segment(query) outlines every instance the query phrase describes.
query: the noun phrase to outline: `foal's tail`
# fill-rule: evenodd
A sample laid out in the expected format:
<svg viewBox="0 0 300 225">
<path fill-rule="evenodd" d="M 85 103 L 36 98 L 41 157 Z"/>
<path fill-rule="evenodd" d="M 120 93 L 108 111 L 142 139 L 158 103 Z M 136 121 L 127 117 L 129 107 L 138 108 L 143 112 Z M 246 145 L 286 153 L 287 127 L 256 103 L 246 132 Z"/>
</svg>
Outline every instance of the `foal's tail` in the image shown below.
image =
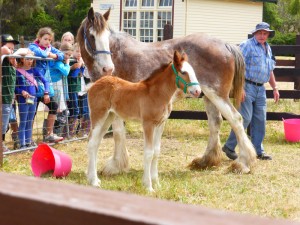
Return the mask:
<svg viewBox="0 0 300 225">
<path fill-rule="evenodd" d="M 235 63 L 235 69 L 232 87 L 231 92 L 231 97 L 233 97 L 233 102 L 234 106 L 238 108 L 239 107 L 242 100 L 242 96 L 244 85 L 245 80 L 244 76 L 245 72 L 245 64 L 243 56 L 239 49 L 236 45 L 228 44 L 227 42 L 226 46 L 229 51 L 233 54 Z"/>
</svg>

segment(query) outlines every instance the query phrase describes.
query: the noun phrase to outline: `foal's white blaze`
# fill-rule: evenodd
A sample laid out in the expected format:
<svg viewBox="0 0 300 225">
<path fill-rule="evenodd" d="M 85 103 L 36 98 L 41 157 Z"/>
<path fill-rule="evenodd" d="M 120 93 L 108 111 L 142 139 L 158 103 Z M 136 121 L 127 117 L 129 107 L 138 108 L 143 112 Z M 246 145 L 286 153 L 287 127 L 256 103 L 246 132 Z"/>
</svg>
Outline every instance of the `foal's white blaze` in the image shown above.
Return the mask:
<svg viewBox="0 0 300 225">
<path fill-rule="evenodd" d="M 94 36 L 95 38 L 95 50 L 98 51 L 106 51 L 110 52 L 109 41 L 110 32 L 106 29 L 100 34 L 100 35 L 95 32 L 92 27 L 89 30 L 90 34 Z M 102 72 L 107 72 L 108 74 L 112 73 L 114 69 L 114 65 L 110 54 L 105 54 L 101 53 L 95 55 L 95 63 L 98 65 L 94 65 L 101 69 L 100 73 L 102 74 Z M 86 46 L 86 50 L 90 48 Z"/>
<path fill-rule="evenodd" d="M 194 70 L 190 64 L 188 62 L 184 61 L 182 67 L 181 72 L 187 72 L 189 76 L 190 82 L 194 83 L 198 83 L 198 85 L 193 85 L 188 87 L 188 91 L 192 96 L 197 97 L 200 95 L 201 91 L 201 89 Z"/>
</svg>

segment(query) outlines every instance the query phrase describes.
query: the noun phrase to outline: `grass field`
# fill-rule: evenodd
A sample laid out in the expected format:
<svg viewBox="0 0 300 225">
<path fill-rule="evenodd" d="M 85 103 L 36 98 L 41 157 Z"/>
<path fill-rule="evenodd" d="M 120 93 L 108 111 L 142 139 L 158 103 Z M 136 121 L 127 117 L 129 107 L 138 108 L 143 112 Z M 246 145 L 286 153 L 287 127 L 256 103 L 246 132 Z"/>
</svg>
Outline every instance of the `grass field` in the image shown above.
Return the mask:
<svg viewBox="0 0 300 225">
<path fill-rule="evenodd" d="M 264 144 L 267 153 L 273 156 L 273 161 L 258 161 L 250 175 L 244 175 L 234 174 L 226 171 L 231 162 L 224 156 L 220 167 L 199 171 L 191 171 L 186 167 L 194 158 L 205 151 L 208 135 L 207 121 L 168 120 L 165 129 L 162 140 L 162 150 L 159 162 L 159 171 L 161 187 L 152 194 L 147 193 L 143 187 L 141 182 L 143 170 L 143 139 L 141 125 L 135 122 L 126 122 L 127 136 L 127 146 L 130 156 L 130 169 L 129 173 L 106 177 L 100 176 L 102 183 L 102 189 L 119 191 L 185 203 L 205 206 L 213 208 L 263 216 L 274 218 L 286 218 L 292 220 L 300 221 L 300 143 L 289 143 L 284 139 L 283 121 L 267 121 L 267 133 Z M 74 183 L 83 186 L 87 185 L 85 173 L 87 165 L 86 150 L 87 140 L 55 145 L 54 147 L 69 154 L 73 161 L 73 168 L 68 177 L 58 180 L 45 174 L 42 179 L 56 180 L 60 182 Z M 32 151 L 23 153 L 7 155 L 4 159 L 3 171 L 11 173 L 32 176 L 30 165 Z M 277 106 L 272 101 L 268 99 L 268 111 L 279 111 L 300 114 L 300 103 L 292 100 L 281 100 Z M 113 137 L 103 139 L 98 156 L 99 161 L 98 168 L 102 168 L 106 160 L 112 154 L 113 144 Z M 179 109 L 200 110 L 204 109 L 202 100 L 188 99 L 175 103 L 174 108 Z M 230 131 L 228 123 L 224 120 L 220 133 L 222 145 L 225 141 Z"/>
</svg>

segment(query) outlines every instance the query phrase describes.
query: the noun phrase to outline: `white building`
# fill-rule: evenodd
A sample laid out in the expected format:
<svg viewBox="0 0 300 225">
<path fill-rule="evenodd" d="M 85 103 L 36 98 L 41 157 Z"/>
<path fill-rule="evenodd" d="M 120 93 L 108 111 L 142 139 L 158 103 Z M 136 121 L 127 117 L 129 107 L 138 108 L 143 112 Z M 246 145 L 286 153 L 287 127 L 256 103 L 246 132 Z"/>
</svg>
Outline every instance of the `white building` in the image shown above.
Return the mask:
<svg viewBox="0 0 300 225">
<path fill-rule="evenodd" d="M 272 2 L 276 4 L 277 0 L 260 1 L 258 0 L 94 0 L 92 6 L 96 12 L 104 13 L 111 6 L 110 23 L 116 30 L 126 31 L 136 38 L 141 41 L 159 41 L 163 39 L 163 28 L 166 23 L 173 24 L 173 37 L 179 37 L 188 35 L 192 33 L 203 32 L 222 39 L 233 44 L 237 44 L 244 40 L 249 32 L 254 29 L 255 25 L 262 21 L 263 7 L 263 2 Z"/>
</svg>

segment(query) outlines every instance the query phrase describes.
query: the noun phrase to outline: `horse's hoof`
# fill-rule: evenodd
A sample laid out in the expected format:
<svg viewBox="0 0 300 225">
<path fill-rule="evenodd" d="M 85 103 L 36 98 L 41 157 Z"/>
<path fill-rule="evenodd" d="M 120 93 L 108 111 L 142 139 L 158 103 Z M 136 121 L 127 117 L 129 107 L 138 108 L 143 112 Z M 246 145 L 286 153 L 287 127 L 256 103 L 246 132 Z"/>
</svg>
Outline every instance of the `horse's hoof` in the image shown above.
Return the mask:
<svg viewBox="0 0 300 225">
<path fill-rule="evenodd" d="M 234 161 L 229 168 L 229 170 L 235 173 L 243 174 L 247 174 L 251 172 L 250 168 L 243 164 L 237 161 Z"/>
<path fill-rule="evenodd" d="M 100 179 L 96 178 L 98 179 L 91 179 L 89 182 L 91 186 L 96 187 L 100 187 L 101 182 Z"/>
<path fill-rule="evenodd" d="M 149 188 L 146 188 L 149 193 L 155 193 L 155 190 L 151 187 L 147 187 Z"/>
<path fill-rule="evenodd" d="M 202 157 L 198 157 L 194 159 L 193 160 L 188 166 L 189 169 L 192 170 L 199 170 L 203 169 L 202 162 Z"/>
</svg>

